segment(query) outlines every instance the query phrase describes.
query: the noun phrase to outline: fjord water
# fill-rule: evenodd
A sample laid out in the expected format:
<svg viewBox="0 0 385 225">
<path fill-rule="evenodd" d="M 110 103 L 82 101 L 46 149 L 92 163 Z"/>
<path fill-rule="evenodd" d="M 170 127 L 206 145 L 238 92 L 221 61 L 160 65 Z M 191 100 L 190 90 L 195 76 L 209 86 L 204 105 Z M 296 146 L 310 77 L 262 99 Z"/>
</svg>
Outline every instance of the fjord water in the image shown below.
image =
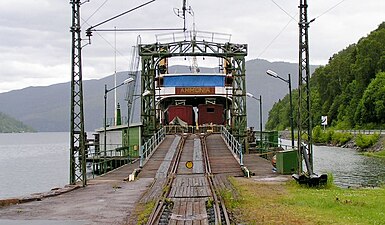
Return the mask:
<svg viewBox="0 0 385 225">
<path fill-rule="evenodd" d="M 65 132 L 50 132 L 46 133 L 20 133 L 0 134 L 0 199 L 7 198 L 25 196 L 34 193 L 45 192 L 50 190 L 55 187 L 62 187 L 69 183 L 69 133 Z"/>
<path fill-rule="evenodd" d="M 377 187 L 385 184 L 385 159 L 383 158 L 368 157 L 361 154 L 356 150 L 352 149 L 326 146 L 314 146 L 314 169 L 316 173 L 332 173 L 334 178 L 334 182 L 337 186 L 344 187 Z"/>
<path fill-rule="evenodd" d="M 69 133 L 63 132 L 54 132 L 50 133 L 29 133 L 7 134 L 0 134 L 0 199 L 24 196 L 34 193 L 45 192 L 50 190 L 55 187 L 62 187 L 69 183 Z M 355 186 L 378 186 L 385 183 L 385 159 L 372 158 L 361 155 L 356 150 L 324 146 L 314 146 L 314 169 L 316 173 L 329 172 L 333 174 L 335 184 L 342 187 Z"/>
</svg>

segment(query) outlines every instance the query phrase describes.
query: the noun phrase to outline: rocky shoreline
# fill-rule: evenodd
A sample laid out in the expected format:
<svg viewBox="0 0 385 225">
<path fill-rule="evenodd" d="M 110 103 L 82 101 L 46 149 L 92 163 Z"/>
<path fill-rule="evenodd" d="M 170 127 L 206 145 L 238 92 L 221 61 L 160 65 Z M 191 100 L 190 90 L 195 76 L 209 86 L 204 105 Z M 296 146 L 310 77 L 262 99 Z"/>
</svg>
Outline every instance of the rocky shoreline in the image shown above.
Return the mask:
<svg viewBox="0 0 385 225">
<path fill-rule="evenodd" d="M 327 146 L 340 147 L 345 148 L 349 148 L 354 149 L 361 152 L 377 152 L 385 149 L 385 144 L 384 146 L 385 140 L 385 135 L 381 135 L 381 136 L 377 142 L 377 143 L 370 147 L 365 149 L 362 149 L 356 145 L 354 138 L 343 145 L 336 145 L 321 143 L 317 143 L 314 145 Z M 289 139 L 291 138 L 291 134 L 290 131 L 284 130 L 286 131 L 280 131 L 279 133 L 279 137 L 283 139 Z"/>
</svg>

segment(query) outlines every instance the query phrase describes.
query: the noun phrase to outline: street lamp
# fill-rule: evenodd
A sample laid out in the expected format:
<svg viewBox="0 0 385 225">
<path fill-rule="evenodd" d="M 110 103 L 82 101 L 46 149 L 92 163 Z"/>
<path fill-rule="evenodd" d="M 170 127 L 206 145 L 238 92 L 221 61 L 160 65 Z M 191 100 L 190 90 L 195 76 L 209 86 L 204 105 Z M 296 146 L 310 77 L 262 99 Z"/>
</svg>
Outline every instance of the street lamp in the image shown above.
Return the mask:
<svg viewBox="0 0 385 225">
<path fill-rule="evenodd" d="M 291 76 L 292 75 L 288 74 L 288 80 L 285 79 L 281 77 L 275 72 L 271 70 L 267 70 L 266 72 L 268 75 L 281 80 L 288 84 L 289 89 L 290 105 L 290 118 L 291 136 L 291 140 L 292 148 L 294 148 L 294 129 L 293 112 L 292 96 L 291 83 Z"/>
<path fill-rule="evenodd" d="M 260 94 L 259 98 L 256 98 L 253 94 L 249 93 L 246 93 L 247 96 L 256 100 L 259 101 L 260 105 L 259 103 L 260 108 L 259 106 L 260 116 L 259 116 L 260 118 L 260 146 L 262 149 L 262 97 Z"/>
<path fill-rule="evenodd" d="M 131 77 L 123 81 L 123 82 L 116 86 L 110 89 L 107 88 L 107 84 L 105 84 L 104 95 L 104 161 L 103 170 L 107 169 L 106 168 L 105 161 L 106 163 L 106 156 L 107 150 L 106 152 L 107 144 L 106 145 L 107 137 L 106 131 L 107 123 L 107 96 L 108 92 L 112 91 L 121 86 L 132 82 L 133 80 L 134 82 L 134 78 Z"/>
</svg>

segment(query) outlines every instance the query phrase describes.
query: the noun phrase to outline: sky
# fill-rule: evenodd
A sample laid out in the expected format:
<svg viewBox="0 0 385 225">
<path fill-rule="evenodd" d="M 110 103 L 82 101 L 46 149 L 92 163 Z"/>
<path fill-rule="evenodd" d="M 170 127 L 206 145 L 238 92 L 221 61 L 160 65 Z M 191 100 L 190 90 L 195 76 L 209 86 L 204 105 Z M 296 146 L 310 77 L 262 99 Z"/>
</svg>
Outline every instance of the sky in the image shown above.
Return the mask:
<svg viewBox="0 0 385 225">
<path fill-rule="evenodd" d="M 2 0 L 0 4 L 0 93 L 32 86 L 42 86 L 71 81 L 71 35 L 70 31 L 72 10 L 69 0 L 18 0 L 6 1 Z M 192 29 L 195 20 L 195 30 L 231 34 L 231 43 L 248 44 L 248 60 L 259 58 L 274 61 L 298 62 L 298 10 L 299 1 L 287 0 L 212 0 L 208 1 L 198 0 L 187 0 L 188 5 L 192 7 L 186 19 L 187 28 Z M 314 65 L 325 65 L 331 56 L 367 35 L 385 20 L 385 0 L 309 0 L 308 19 L 317 18 L 309 27 L 310 63 Z M 90 45 L 87 39 L 82 50 L 83 80 L 98 79 L 110 75 L 117 71 L 124 71 L 130 68 L 132 52 L 140 34 L 141 43 L 156 43 L 155 35 L 162 32 L 101 32 L 93 32 Z M 156 0 L 148 5 L 102 25 L 98 29 L 151 28 L 183 28 L 183 20 L 174 13 L 182 7 L 182 0 Z M 90 0 L 81 5 L 82 36 L 86 39 L 84 31 L 90 27 L 144 3 L 149 0 Z"/>
</svg>

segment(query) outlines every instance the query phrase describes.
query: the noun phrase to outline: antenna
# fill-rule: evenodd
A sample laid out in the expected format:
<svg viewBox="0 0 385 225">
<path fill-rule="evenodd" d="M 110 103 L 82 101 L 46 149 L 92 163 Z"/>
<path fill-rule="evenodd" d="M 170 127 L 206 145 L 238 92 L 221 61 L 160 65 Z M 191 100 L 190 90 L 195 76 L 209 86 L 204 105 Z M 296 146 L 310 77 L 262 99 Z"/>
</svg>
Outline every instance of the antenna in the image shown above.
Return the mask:
<svg viewBox="0 0 385 225">
<path fill-rule="evenodd" d="M 194 14 L 192 9 L 191 6 L 188 6 L 187 8 L 187 0 L 183 0 L 182 5 L 182 10 L 181 10 L 177 8 L 172 9 L 174 10 L 174 14 L 183 19 L 184 21 L 183 31 L 186 31 L 186 13 L 187 11 L 190 15 L 194 16 L 192 15 Z"/>
<path fill-rule="evenodd" d="M 114 40 L 114 87 L 118 86 L 117 85 L 117 52 L 117 48 L 116 31 L 116 27 L 115 25 Z M 117 123 L 118 118 L 117 117 L 117 89 L 115 89 L 114 92 L 114 113 L 115 117 L 114 121 L 114 125 L 118 124 Z"/>
</svg>

